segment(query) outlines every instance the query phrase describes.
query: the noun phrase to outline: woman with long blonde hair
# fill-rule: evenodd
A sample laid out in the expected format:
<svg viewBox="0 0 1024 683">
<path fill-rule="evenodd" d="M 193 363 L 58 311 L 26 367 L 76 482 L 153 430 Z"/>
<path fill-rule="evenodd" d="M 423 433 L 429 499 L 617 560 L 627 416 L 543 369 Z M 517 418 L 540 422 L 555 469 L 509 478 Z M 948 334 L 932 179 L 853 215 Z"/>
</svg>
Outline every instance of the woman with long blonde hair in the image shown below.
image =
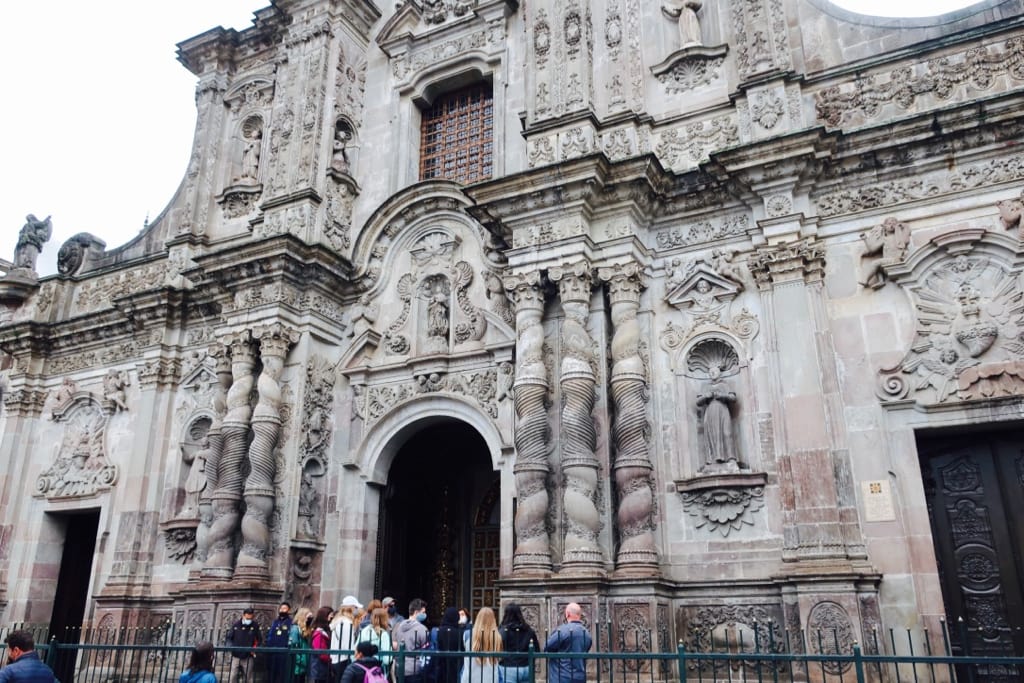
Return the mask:
<svg viewBox="0 0 1024 683">
<path fill-rule="evenodd" d="M 485 656 L 473 654 L 467 657 L 467 661 L 462 671 L 461 683 L 497 683 L 498 679 L 497 665 L 498 659 L 492 654 L 502 651 L 502 638 L 497 626 L 496 618 L 493 610 L 488 607 L 483 607 L 478 612 L 473 627 L 469 651 L 473 653 L 493 653 Z"/>
<path fill-rule="evenodd" d="M 301 607 L 296 614 L 289 632 L 289 638 L 288 643 L 289 647 L 295 650 L 301 650 L 293 655 L 293 682 L 298 683 L 304 683 L 309 669 L 308 652 L 303 652 L 310 649 L 313 629 L 313 614 L 311 609 L 307 607 Z"/>
</svg>

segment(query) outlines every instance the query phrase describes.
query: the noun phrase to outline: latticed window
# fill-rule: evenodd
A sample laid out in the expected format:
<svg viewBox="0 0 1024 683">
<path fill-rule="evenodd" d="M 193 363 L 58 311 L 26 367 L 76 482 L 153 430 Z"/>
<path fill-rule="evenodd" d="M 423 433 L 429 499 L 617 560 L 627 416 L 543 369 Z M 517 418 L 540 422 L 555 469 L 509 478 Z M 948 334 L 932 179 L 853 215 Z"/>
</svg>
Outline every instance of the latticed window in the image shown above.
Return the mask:
<svg viewBox="0 0 1024 683">
<path fill-rule="evenodd" d="M 490 84 L 483 83 L 439 96 L 433 105 L 423 112 L 421 131 L 420 166 L 420 180 L 440 178 L 448 179 L 464 184 L 490 178 L 492 174 L 493 158 L 493 107 L 492 90 Z"/>
</svg>

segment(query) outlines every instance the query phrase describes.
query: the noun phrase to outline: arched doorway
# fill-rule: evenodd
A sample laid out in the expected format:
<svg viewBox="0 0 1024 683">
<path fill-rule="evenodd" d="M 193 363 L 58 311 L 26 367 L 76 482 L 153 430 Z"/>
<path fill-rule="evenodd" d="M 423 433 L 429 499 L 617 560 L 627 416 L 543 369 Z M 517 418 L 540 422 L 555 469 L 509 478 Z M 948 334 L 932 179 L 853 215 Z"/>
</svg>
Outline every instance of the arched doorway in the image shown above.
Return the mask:
<svg viewBox="0 0 1024 683">
<path fill-rule="evenodd" d="M 411 437 L 397 452 L 390 468 L 381 500 L 375 594 L 395 597 L 403 614 L 410 600 L 417 597 L 427 600 L 430 619 L 437 620 L 446 606 L 467 607 L 474 612 L 482 606 L 497 607 L 498 597 L 496 586 L 499 566 L 499 473 L 494 471 L 486 443 L 477 431 L 464 422 L 449 419 L 426 426 Z"/>
</svg>

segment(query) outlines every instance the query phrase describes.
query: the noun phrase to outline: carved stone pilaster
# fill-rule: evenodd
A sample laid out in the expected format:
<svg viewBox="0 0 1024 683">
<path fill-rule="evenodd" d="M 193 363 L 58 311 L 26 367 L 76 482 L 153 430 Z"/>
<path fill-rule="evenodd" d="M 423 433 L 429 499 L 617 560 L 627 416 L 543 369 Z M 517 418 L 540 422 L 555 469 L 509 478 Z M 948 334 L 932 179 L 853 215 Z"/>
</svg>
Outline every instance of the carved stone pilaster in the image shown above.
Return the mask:
<svg viewBox="0 0 1024 683">
<path fill-rule="evenodd" d="M 619 538 L 616 571 L 632 574 L 655 575 L 658 570 L 658 558 L 653 533 L 655 527 L 654 510 L 653 466 L 650 460 L 649 443 L 651 428 L 647 417 L 648 385 L 640 344 L 641 331 L 637 320 L 642 284 L 639 266 L 635 264 L 599 269 L 599 278 L 608 284 L 612 322 L 614 330 L 611 346 L 613 364 L 610 382 L 615 411 L 612 434 L 615 451 L 614 468 L 618 507 L 616 517 Z"/>
<path fill-rule="evenodd" d="M 560 385 L 563 397 L 562 412 L 562 468 L 565 481 L 563 500 L 566 522 L 563 562 L 563 569 L 573 573 L 599 573 L 604 559 L 598 539 L 600 517 L 595 501 L 600 463 L 595 456 L 597 436 L 592 414 L 595 401 L 596 378 L 592 363 L 594 359 L 594 343 L 587 329 L 591 289 L 591 274 L 589 263 L 582 261 L 549 269 L 549 278 L 557 284 L 565 316 L 562 327 L 562 357 L 560 373 Z"/>
<path fill-rule="evenodd" d="M 748 260 L 749 269 L 754 276 L 760 290 L 768 290 L 774 285 L 792 283 L 814 283 L 821 282 L 824 276 L 825 262 L 823 245 L 812 239 L 805 239 L 798 242 L 782 244 L 758 249 Z"/>
<path fill-rule="evenodd" d="M 514 522 L 517 541 L 513 559 L 514 572 L 518 575 L 550 572 L 552 567 L 549 536 L 546 522 L 549 500 L 546 482 L 549 472 L 547 457 L 550 438 L 550 428 L 547 417 L 547 394 L 549 386 L 543 356 L 544 331 L 541 322 L 544 306 L 544 295 L 539 272 L 504 277 L 503 283 L 514 303 L 516 318 L 517 346 L 514 388 L 514 404 L 517 418 L 514 435 L 517 457 L 514 470 L 519 503 Z"/>
<path fill-rule="evenodd" d="M 223 424 L 227 409 L 227 399 L 228 391 L 232 385 L 232 364 L 226 347 L 221 344 L 213 344 L 209 350 L 209 356 L 214 359 L 217 382 L 214 389 L 213 403 L 214 413 L 206 436 L 208 443 L 205 471 L 207 482 L 199 496 L 199 523 L 195 530 L 196 547 L 194 556 L 197 570 L 207 561 L 209 545 L 209 534 L 213 520 L 213 494 L 219 487 L 222 455 L 224 443 Z"/>
<path fill-rule="evenodd" d="M 259 398 L 252 419 L 253 440 L 249 448 L 249 474 L 246 480 L 244 495 L 246 510 L 241 527 L 243 543 L 238 559 L 235 577 L 267 579 L 267 558 L 270 542 L 270 519 L 273 512 L 275 499 L 274 484 L 276 473 L 275 451 L 280 433 L 282 419 L 280 411 L 281 399 L 280 378 L 288 351 L 299 339 L 299 332 L 279 323 L 256 327 L 252 335 L 259 340 L 261 361 L 263 366 L 257 385 Z"/>
<path fill-rule="evenodd" d="M 253 384 L 252 372 L 255 363 L 251 333 L 247 330 L 227 336 L 224 341 L 230 352 L 232 381 L 226 396 L 226 411 L 222 428 L 222 444 L 218 473 L 218 485 L 212 495 L 212 520 L 207 537 L 207 557 L 201 576 L 208 579 L 229 579 L 233 573 L 234 557 L 234 534 L 238 528 L 243 486 L 243 468 L 247 447 L 250 421 L 252 416 L 249 399 Z"/>
<path fill-rule="evenodd" d="M 139 364 L 137 369 L 139 386 L 143 390 L 164 386 L 174 386 L 180 381 L 181 363 L 180 359 L 156 358 Z"/>
</svg>

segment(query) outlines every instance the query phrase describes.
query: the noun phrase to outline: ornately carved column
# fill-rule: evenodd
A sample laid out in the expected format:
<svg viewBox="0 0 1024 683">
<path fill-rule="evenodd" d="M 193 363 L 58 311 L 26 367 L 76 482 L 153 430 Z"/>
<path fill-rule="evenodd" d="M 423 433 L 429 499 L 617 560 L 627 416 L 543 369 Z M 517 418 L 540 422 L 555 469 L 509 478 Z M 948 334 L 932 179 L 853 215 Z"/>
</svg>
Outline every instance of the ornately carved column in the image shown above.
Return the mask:
<svg viewBox="0 0 1024 683">
<path fill-rule="evenodd" d="M 562 353 L 560 384 L 563 399 L 561 417 L 561 457 L 564 480 L 563 501 L 566 525 L 562 570 L 574 573 L 600 573 L 603 569 L 603 555 L 598 539 L 600 516 L 595 503 L 599 465 L 596 455 L 596 430 L 592 415 L 595 399 L 596 378 L 592 363 L 594 359 L 594 342 L 587 330 L 591 295 L 591 276 L 589 263 L 582 261 L 573 264 L 549 269 L 549 278 L 558 285 L 565 316 L 562 327 Z"/>
<path fill-rule="evenodd" d="M 270 519 L 274 509 L 276 465 L 274 451 L 277 445 L 282 421 L 280 412 L 281 392 L 279 381 L 288 351 L 298 340 L 298 332 L 279 323 L 257 327 L 253 331 L 253 336 L 259 340 L 263 368 L 258 380 L 258 400 L 252 420 L 253 440 L 249 448 L 250 471 L 245 483 L 246 512 L 241 525 L 243 544 L 239 555 L 234 577 L 264 579 L 268 577 L 267 555 L 270 543 Z"/>
<path fill-rule="evenodd" d="M 610 384 L 615 409 L 612 433 L 615 455 L 613 468 L 618 499 L 617 522 L 619 541 L 616 563 L 616 572 L 647 576 L 658 574 L 658 558 L 653 532 L 655 527 L 654 512 L 653 466 L 649 456 L 650 425 L 647 416 L 648 388 L 643 359 L 640 353 L 640 327 L 637 320 L 642 285 L 638 264 L 599 269 L 600 280 L 607 282 L 611 304 L 611 316 L 614 329 L 611 348 L 613 362 Z"/>
<path fill-rule="evenodd" d="M 210 348 L 210 356 L 215 359 L 218 382 L 214 396 L 214 415 L 206 435 L 208 443 L 205 471 L 207 483 L 200 495 L 198 507 L 200 522 L 196 532 L 196 565 L 201 567 L 207 559 L 209 547 L 209 534 L 213 519 L 213 494 L 220 485 L 219 476 L 222 451 L 224 442 L 223 423 L 227 409 L 227 395 L 232 383 L 232 365 L 226 348 L 219 343 Z"/>
<path fill-rule="evenodd" d="M 514 469 L 518 499 L 515 521 L 517 543 L 513 558 L 514 572 L 518 575 L 551 572 L 552 566 L 547 521 L 549 501 L 546 482 L 549 473 L 548 450 L 550 435 L 546 404 L 549 386 L 543 356 L 544 333 L 541 322 L 544 306 L 544 295 L 538 271 L 529 274 L 506 277 L 503 283 L 515 303 L 517 340 L 514 397 L 516 420 L 514 435 L 517 456 Z"/>
<path fill-rule="evenodd" d="M 234 559 L 234 534 L 238 528 L 243 486 L 242 468 L 247 450 L 249 428 L 252 411 L 249 401 L 253 383 L 254 357 L 250 332 L 246 330 L 229 336 L 223 341 L 230 351 L 232 382 L 227 394 L 227 407 L 222 428 L 222 444 L 218 472 L 218 485 L 212 494 L 212 521 L 207 537 L 207 557 L 202 572 L 203 579 L 230 579 L 233 573 Z"/>
</svg>

